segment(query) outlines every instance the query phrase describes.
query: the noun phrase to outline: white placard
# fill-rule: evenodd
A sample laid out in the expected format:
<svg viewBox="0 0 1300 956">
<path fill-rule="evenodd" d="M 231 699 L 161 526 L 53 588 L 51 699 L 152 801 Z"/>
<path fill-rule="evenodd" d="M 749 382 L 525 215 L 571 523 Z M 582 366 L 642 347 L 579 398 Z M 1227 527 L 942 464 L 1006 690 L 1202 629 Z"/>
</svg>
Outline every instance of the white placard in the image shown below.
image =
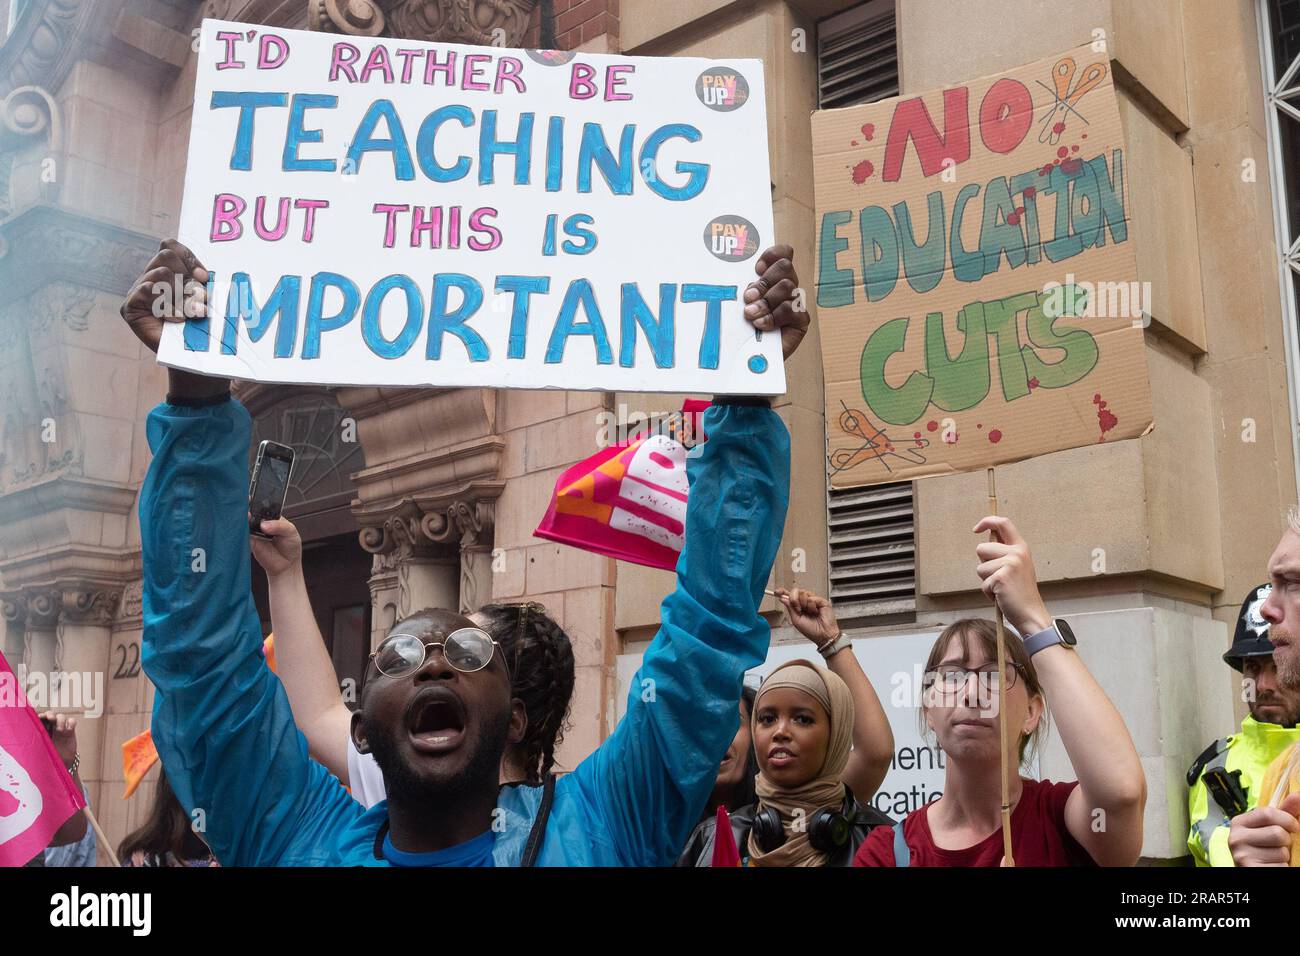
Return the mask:
<svg viewBox="0 0 1300 956">
<path fill-rule="evenodd" d="M 785 387 L 779 335 L 755 333 L 742 317 L 741 297 L 763 249 L 774 243 L 762 61 L 555 53 L 282 30 L 207 19 L 202 24 L 180 237 L 212 272 L 208 321 L 168 327 L 159 355 L 163 364 L 258 381 L 366 385 L 486 386 L 779 395 Z"/>
</svg>

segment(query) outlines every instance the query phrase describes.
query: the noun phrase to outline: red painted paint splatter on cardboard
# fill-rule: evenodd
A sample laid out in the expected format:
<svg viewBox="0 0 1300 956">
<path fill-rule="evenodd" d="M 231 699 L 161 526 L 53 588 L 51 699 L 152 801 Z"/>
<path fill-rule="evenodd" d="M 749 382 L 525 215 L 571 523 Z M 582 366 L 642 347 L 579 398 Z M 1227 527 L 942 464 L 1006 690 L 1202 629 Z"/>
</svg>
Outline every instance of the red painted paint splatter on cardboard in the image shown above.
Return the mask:
<svg viewBox="0 0 1300 956">
<path fill-rule="evenodd" d="M 1106 432 L 1112 430 L 1118 423 L 1118 419 L 1107 407 L 1107 403 L 1098 392 L 1093 397 L 1093 402 L 1097 407 L 1098 420 L 1100 431 L 1099 442 L 1104 441 Z"/>
</svg>

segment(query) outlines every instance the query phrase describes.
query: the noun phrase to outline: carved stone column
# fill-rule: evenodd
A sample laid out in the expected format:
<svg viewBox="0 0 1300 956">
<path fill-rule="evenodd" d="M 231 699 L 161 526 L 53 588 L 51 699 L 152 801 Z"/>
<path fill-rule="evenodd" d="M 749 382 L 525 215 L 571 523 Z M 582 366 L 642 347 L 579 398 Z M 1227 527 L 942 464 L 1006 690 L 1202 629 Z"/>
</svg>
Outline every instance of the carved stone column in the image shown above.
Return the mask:
<svg viewBox="0 0 1300 956">
<path fill-rule="evenodd" d="M 103 780 L 106 716 L 108 712 L 108 684 L 117 676 L 139 676 L 138 641 L 134 657 L 124 657 L 120 664 L 110 659 L 112 627 L 117 618 L 123 591 L 120 583 L 86 580 L 63 580 L 51 584 L 30 586 L 0 594 L 0 612 L 9 631 L 9 649 L 21 648 L 20 656 L 5 654 L 12 668 L 21 675 L 30 702 L 37 710 L 54 709 L 74 714 L 78 718 L 77 740 L 81 761 L 80 776 L 93 803 L 98 803 Z"/>
<path fill-rule="evenodd" d="M 449 508 L 448 516 L 460 538 L 460 609 L 463 613 L 471 611 L 490 601 L 492 593 L 492 560 L 495 499 L 479 499 L 472 502 L 458 501 Z"/>
<path fill-rule="evenodd" d="M 79 712 L 77 732 L 79 752 L 82 758 L 80 775 L 92 800 L 98 803 L 101 798 L 100 786 L 104 778 L 104 761 L 115 754 L 105 755 L 105 733 L 109 685 L 116 680 L 133 679 L 141 673 L 138 644 L 132 654 L 125 650 L 118 661 L 112 659 L 112 627 L 117 616 L 123 590 L 121 585 L 90 581 L 66 582 L 62 588 L 61 613 L 57 627 L 58 645 L 58 685 L 51 688 L 52 694 L 57 692 L 59 703 Z"/>
<path fill-rule="evenodd" d="M 308 0 L 308 29 L 362 36 L 386 36 L 410 39 L 508 47 L 517 47 L 522 43 L 536 0 Z"/>
<path fill-rule="evenodd" d="M 401 513 L 388 518 L 381 525 L 364 528 L 360 534 L 361 547 L 376 556 L 370 585 L 374 602 L 372 640 L 380 640 L 394 622 L 423 607 L 453 607 L 467 614 L 491 599 L 492 532 L 495 502 L 503 484 L 498 481 L 480 484 L 482 497 L 455 499 L 440 510 L 424 511 L 413 499 L 402 502 Z"/>
<path fill-rule="evenodd" d="M 48 585 L 30 585 L 14 592 L 6 592 L 0 600 L 0 609 L 7 624 L 22 635 L 20 660 L 10 660 L 11 666 L 23 664 L 30 678 L 43 684 L 45 690 L 33 699 L 33 705 L 39 707 L 60 705 L 66 709 L 101 711 L 105 702 L 102 692 L 92 691 L 95 681 L 87 685 L 84 692 L 77 688 L 65 692 L 61 675 L 73 673 L 97 674 L 100 687 L 108 667 L 108 634 L 117 614 L 123 589 L 121 584 L 85 581 L 75 582 L 62 581 Z"/>
<path fill-rule="evenodd" d="M 451 607 L 457 603 L 457 584 L 454 553 L 445 546 L 446 538 L 438 534 L 440 523 L 437 515 L 425 515 L 410 501 L 379 525 L 363 528 L 359 536 L 361 547 L 374 556 L 370 586 L 372 597 L 372 647 L 380 641 L 394 624 L 416 610 L 427 607 Z"/>
<path fill-rule="evenodd" d="M 26 607 L 26 622 L 22 658 L 29 691 L 34 690 L 33 675 L 41 673 L 48 684 L 50 675 L 59 669 L 60 651 L 58 633 L 59 616 L 62 609 L 62 592 L 57 587 L 35 586 L 22 589 Z M 33 701 L 34 706 L 42 706 L 47 702 L 40 699 Z"/>
<path fill-rule="evenodd" d="M 351 512 L 361 526 L 360 545 L 375 557 L 370 585 L 373 598 L 372 641 L 381 640 L 395 621 L 422 607 L 439 606 L 464 610 L 476 607 L 490 595 L 490 559 L 493 504 L 505 485 L 498 477 L 506 441 L 496 433 L 496 396 L 488 389 L 407 389 L 341 388 L 336 394 L 341 405 L 355 420 L 359 437 L 365 449 L 366 467 L 352 476 L 356 493 Z"/>
<path fill-rule="evenodd" d="M 364 528 L 360 533 L 360 542 L 363 548 L 374 555 L 369 585 L 372 606 L 370 645 L 373 650 L 383 639 L 400 617 L 401 596 L 398 575 L 398 568 L 401 558 L 395 550 L 383 551 L 383 534 L 381 528 Z"/>
<path fill-rule="evenodd" d="M 0 99 L 0 219 L 7 218 L 16 210 L 34 202 L 52 203 L 57 200 L 63 177 L 56 175 L 64 160 L 64 138 L 62 114 L 57 102 L 49 91 L 39 86 L 28 85 L 15 88 Z"/>
<path fill-rule="evenodd" d="M 16 670 L 23 663 L 24 633 L 27 609 L 25 597 L 20 590 L 0 593 L 0 622 L 4 629 L 3 639 L 0 643 L 0 648 L 11 668 Z"/>
<path fill-rule="evenodd" d="M 2 591 L 0 595 L 0 652 L 15 670 L 22 661 L 22 631 L 27 622 L 27 602 L 23 599 L 21 591 Z"/>
</svg>

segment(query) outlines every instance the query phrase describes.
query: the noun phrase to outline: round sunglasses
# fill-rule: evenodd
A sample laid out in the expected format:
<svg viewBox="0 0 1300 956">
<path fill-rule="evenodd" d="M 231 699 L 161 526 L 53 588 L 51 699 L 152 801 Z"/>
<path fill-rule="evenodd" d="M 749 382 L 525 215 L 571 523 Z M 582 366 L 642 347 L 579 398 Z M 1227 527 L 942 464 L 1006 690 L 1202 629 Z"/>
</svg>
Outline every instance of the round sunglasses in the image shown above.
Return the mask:
<svg viewBox="0 0 1300 956">
<path fill-rule="evenodd" d="M 402 633 L 388 636 L 370 656 L 379 672 L 390 678 L 405 677 L 419 670 L 425 662 L 430 648 L 439 647 L 449 665 L 461 673 L 473 673 L 483 669 L 489 665 L 499 644 L 480 628 L 463 628 L 450 633 L 444 640 L 427 642 L 415 635 Z"/>
</svg>

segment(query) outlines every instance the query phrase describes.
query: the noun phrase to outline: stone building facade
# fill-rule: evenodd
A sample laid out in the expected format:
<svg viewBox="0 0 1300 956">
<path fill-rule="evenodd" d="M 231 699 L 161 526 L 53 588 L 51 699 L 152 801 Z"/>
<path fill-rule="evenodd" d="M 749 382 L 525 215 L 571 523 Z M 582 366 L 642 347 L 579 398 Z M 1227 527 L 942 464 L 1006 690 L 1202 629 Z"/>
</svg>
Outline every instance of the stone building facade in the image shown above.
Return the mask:
<svg viewBox="0 0 1300 956">
<path fill-rule="evenodd" d="M 152 692 L 139 667 L 141 620 L 137 495 L 148 461 L 142 421 L 165 392 L 165 375 L 119 320 L 118 303 L 161 239 L 176 231 L 193 94 L 193 32 L 203 16 L 333 32 L 649 55 L 757 57 L 764 61 L 777 234 L 796 245 L 809 284 L 815 236 L 809 113 L 819 106 L 819 35 L 853 8 L 891 18 L 898 88 L 904 95 L 994 72 L 1102 36 L 1113 63 L 1128 148 L 1139 278 L 1151 284 L 1148 358 L 1157 428 L 1142 439 L 1070 451 L 999 469 L 1002 504 L 1034 544 L 1044 593 L 1055 612 L 1071 615 L 1086 658 L 1131 725 L 1149 780 L 1146 857 L 1180 858 L 1187 825 L 1182 770 L 1241 713 L 1231 674 L 1220 661 L 1241 596 L 1260 579 L 1296 490 L 1291 296 L 1288 300 L 1271 127 L 1260 49 L 1273 2 L 1198 0 L 984 0 L 976 5 L 920 0 L 193 0 L 0 0 L 0 574 L 6 659 L 35 673 L 102 675 L 102 715 L 81 724 L 82 775 L 109 838 L 117 841 L 145 815 L 152 787 L 123 802 L 120 744 L 147 726 Z M 662 395 L 473 390 L 240 386 L 262 437 L 294 443 L 301 465 L 289 512 L 303 529 L 318 618 L 341 677 L 356 673 L 373 643 L 401 615 L 424 605 L 472 607 L 489 600 L 541 600 L 573 636 L 579 675 L 560 763 L 570 767 L 610 732 L 618 708 L 617 662 L 645 647 L 673 578 L 533 538 L 559 472 L 592 452 L 611 417 L 673 410 Z M 887 615 L 854 615 L 855 634 L 876 638 L 927 630 L 958 615 L 988 613 L 976 587 L 969 530 L 984 508 L 983 475 L 923 480 L 910 490 L 912 599 Z M 815 335 L 791 362 L 791 390 L 777 405 L 793 436 L 795 487 L 774 583 L 831 590 L 820 353 Z M 780 642 L 794 639 L 769 598 L 765 606 Z M 1048 750 L 1044 772 L 1068 777 L 1059 749 Z"/>
</svg>

